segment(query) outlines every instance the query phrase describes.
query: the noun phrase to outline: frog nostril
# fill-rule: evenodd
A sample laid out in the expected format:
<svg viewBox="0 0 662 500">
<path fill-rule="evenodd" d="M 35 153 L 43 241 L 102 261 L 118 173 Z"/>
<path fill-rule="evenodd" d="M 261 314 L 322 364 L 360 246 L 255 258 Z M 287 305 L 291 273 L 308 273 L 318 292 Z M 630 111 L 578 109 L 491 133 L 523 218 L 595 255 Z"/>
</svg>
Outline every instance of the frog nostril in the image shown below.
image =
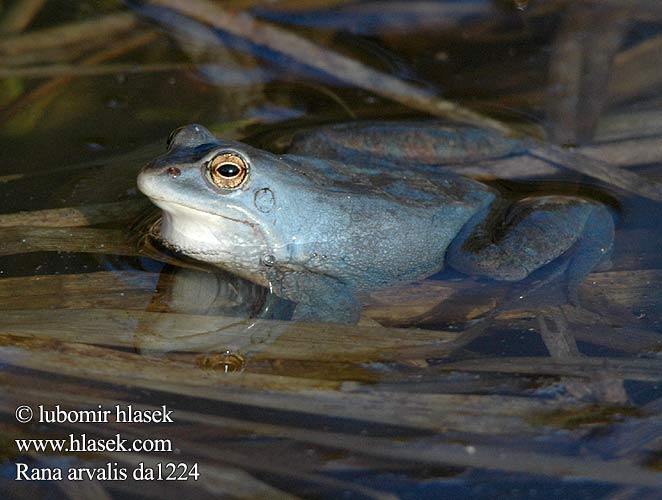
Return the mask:
<svg viewBox="0 0 662 500">
<path fill-rule="evenodd" d="M 166 171 L 168 175 L 174 178 L 178 177 L 181 173 L 181 171 L 179 168 L 175 167 L 169 167 Z"/>
</svg>

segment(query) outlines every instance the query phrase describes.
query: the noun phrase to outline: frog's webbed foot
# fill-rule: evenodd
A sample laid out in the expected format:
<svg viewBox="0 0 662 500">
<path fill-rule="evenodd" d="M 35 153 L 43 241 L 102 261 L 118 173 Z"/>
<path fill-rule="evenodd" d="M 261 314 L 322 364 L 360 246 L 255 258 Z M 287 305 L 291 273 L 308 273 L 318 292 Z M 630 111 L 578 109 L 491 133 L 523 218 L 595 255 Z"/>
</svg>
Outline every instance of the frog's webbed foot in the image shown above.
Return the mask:
<svg viewBox="0 0 662 500">
<path fill-rule="evenodd" d="M 297 303 L 292 319 L 296 321 L 347 323 L 355 323 L 359 321 L 361 307 L 353 289 L 335 278 L 328 276 L 310 272 L 281 272 L 271 280 L 271 285 L 275 293 Z"/>
<path fill-rule="evenodd" d="M 587 274 L 609 255 L 613 245 L 614 231 L 614 221 L 609 211 L 603 204 L 590 200 L 567 196 L 545 196 L 538 198 L 528 198 L 508 207 L 502 204 L 492 207 L 476 216 L 463 230 L 449 248 L 447 258 L 449 265 L 458 271 L 504 281 L 520 281 L 537 271 L 532 277 L 536 280 L 526 284 L 528 292 L 542 291 L 544 295 L 550 296 L 550 289 L 544 290 L 550 283 L 561 284 L 566 301 L 577 304 L 577 288 Z"/>
</svg>

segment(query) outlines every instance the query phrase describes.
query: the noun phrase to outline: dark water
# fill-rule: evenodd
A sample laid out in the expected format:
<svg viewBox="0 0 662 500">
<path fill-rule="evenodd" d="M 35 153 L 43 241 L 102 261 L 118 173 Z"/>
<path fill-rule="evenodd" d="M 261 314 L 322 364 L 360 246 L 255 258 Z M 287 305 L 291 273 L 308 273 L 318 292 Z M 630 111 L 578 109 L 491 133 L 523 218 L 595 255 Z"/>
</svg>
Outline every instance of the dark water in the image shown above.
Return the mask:
<svg viewBox="0 0 662 500">
<path fill-rule="evenodd" d="M 399 102 L 307 60 L 304 54 L 276 48 L 280 36 L 294 34 L 410 85 L 497 120 L 517 133 L 600 159 L 640 176 L 647 186 L 662 181 L 662 10 L 651 2 L 595 4 L 588 2 L 430 1 L 226 2 L 287 31 L 259 44 L 250 35 L 213 28 L 161 6 L 57 0 L 35 11 L 24 28 L 13 17 L 27 2 L 3 2 L 0 23 L 0 265 L 0 487 L 3 498 L 100 498 L 170 498 L 185 496 L 251 498 L 655 498 L 662 487 L 660 471 L 662 204 L 623 183 L 588 176 L 522 155 L 499 162 L 455 165 L 460 172 L 482 180 L 512 199 L 541 194 L 580 194 L 603 200 L 615 214 L 616 238 L 610 261 L 590 274 L 579 289 L 580 308 L 548 301 L 553 290 L 545 288 L 524 304 L 499 308 L 516 288 L 446 270 L 423 281 L 373 293 L 366 301 L 359 326 L 297 325 L 286 321 L 295 306 L 251 283 L 174 254 L 147 235 L 159 216 L 136 188 L 135 179 L 142 166 L 163 152 L 170 131 L 187 123 L 202 123 L 219 136 L 281 152 L 295 130 L 344 120 L 429 119 L 425 106 Z M 198 481 L 16 480 L 17 464 L 68 471 L 72 467 L 100 468 L 114 462 L 132 472 L 139 462 L 200 464 Z M 121 404 L 174 410 L 174 423 L 17 423 L 14 411 L 20 405 L 89 409 Z M 14 440 L 64 438 L 73 433 L 104 438 L 171 439 L 177 451 L 156 453 L 24 453 Z M 89 32 L 63 44 L 63 33 L 76 34 L 82 21 L 95 23 Z M 29 36 L 54 30 L 45 43 Z M 76 212 L 41 212 L 69 207 Z"/>
</svg>

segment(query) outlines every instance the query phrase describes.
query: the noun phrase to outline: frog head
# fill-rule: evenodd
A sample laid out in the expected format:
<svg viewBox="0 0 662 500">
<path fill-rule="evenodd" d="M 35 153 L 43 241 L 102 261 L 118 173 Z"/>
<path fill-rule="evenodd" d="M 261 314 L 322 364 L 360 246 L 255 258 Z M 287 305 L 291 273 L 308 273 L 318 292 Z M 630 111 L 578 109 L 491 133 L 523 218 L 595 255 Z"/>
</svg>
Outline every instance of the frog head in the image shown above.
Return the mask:
<svg viewBox="0 0 662 500">
<path fill-rule="evenodd" d="M 238 142 L 219 140 L 201 125 L 188 125 L 173 132 L 169 138 L 167 152 L 145 167 L 138 177 L 138 188 L 163 210 L 160 235 L 164 242 L 174 249 L 197 260 L 215 264 L 262 284 L 266 282 L 264 267 L 269 266 L 284 244 L 279 220 L 284 218 L 283 210 L 287 211 L 288 204 L 278 203 L 279 196 L 288 193 L 288 172 L 279 157 Z"/>
</svg>

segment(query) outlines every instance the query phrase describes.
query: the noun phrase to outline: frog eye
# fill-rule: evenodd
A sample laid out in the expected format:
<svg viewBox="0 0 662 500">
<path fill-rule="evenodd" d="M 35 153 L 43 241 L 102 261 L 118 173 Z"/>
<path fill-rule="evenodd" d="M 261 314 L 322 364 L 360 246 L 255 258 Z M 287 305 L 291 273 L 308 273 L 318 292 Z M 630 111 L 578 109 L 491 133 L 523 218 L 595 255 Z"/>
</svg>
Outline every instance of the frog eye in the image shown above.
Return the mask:
<svg viewBox="0 0 662 500">
<path fill-rule="evenodd" d="M 189 148 L 193 148 L 203 144 L 212 143 L 216 141 L 215 137 L 206 128 L 201 125 L 195 124 L 191 124 L 176 129 L 171 132 L 166 142 L 167 151 L 184 147 Z"/>
<path fill-rule="evenodd" d="M 238 187 L 244 182 L 247 177 L 248 171 L 248 167 L 245 161 L 238 155 L 231 153 L 221 153 L 212 159 L 209 163 L 207 169 L 209 178 L 217 187 L 225 189 L 234 189 Z"/>
</svg>

